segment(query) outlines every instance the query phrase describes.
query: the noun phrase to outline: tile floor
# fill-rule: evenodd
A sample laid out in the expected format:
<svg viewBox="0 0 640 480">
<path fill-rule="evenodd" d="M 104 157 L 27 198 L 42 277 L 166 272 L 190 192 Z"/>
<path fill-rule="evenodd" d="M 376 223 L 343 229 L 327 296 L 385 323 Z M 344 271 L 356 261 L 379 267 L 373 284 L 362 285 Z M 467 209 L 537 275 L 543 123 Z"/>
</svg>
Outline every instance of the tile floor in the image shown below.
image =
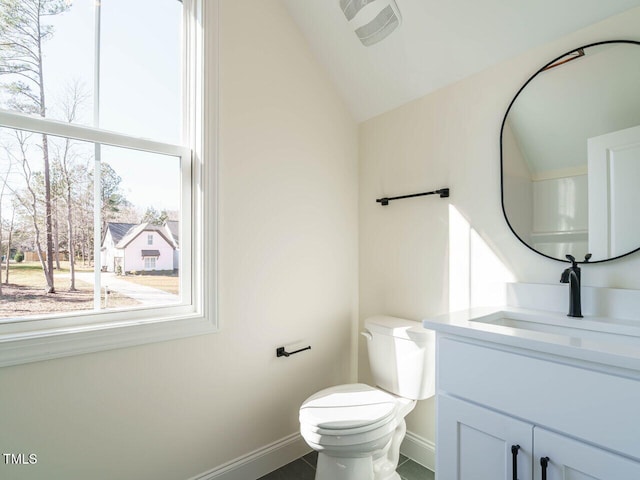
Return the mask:
<svg viewBox="0 0 640 480">
<path fill-rule="evenodd" d="M 315 474 L 315 467 L 317 460 L 317 452 L 312 452 L 288 464 L 273 472 L 262 477 L 257 480 L 314 480 Z M 401 455 L 397 471 L 403 480 L 435 480 L 434 473 L 405 456 Z"/>
</svg>

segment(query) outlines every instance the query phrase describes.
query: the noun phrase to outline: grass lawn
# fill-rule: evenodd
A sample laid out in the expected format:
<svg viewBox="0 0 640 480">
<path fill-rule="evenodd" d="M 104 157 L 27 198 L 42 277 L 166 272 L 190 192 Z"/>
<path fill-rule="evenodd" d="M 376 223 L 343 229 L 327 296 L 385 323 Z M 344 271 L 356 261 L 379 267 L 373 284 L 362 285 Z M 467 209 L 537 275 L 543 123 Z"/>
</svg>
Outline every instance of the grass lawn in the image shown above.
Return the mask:
<svg viewBox="0 0 640 480">
<path fill-rule="evenodd" d="M 159 289 L 172 294 L 179 294 L 179 275 L 172 272 L 155 272 L 153 273 L 138 273 L 134 275 L 128 274 L 117 278 L 134 283 Z"/>
<path fill-rule="evenodd" d="M 72 311 L 85 311 L 94 309 L 93 286 L 76 279 L 76 291 L 69 291 L 69 275 L 68 262 L 61 262 L 61 269 L 54 272 L 55 294 L 45 294 L 46 282 L 39 262 L 22 262 L 10 265 L 9 274 L 9 284 L 2 284 L 2 294 L 0 298 L 0 318 L 19 316 L 62 313 Z M 115 293 L 109 296 L 109 308 L 115 308 L 138 305 L 139 302 L 126 296 Z M 91 271 L 91 268 L 82 268 L 76 268 L 76 271 Z M 2 268 L 2 282 L 6 279 L 4 267 Z"/>
<path fill-rule="evenodd" d="M 9 283 L 26 287 L 40 288 L 45 289 L 46 283 L 40 262 L 25 262 L 18 263 L 11 263 L 9 270 Z M 61 262 L 61 269 L 54 271 L 54 282 L 56 289 L 68 289 L 69 285 L 69 262 Z M 76 272 L 85 271 L 92 271 L 92 267 L 88 266 L 82 266 L 76 265 Z M 2 281 L 6 280 L 4 263 L 1 270 L 2 272 Z"/>
</svg>

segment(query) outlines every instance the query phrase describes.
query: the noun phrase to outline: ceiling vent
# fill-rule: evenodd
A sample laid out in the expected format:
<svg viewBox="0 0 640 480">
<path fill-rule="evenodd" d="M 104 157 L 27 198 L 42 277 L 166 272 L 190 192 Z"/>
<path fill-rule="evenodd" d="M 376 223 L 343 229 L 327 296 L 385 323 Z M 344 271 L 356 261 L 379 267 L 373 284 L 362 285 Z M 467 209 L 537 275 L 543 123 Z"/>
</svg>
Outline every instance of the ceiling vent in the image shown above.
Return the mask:
<svg viewBox="0 0 640 480">
<path fill-rule="evenodd" d="M 340 6 L 349 23 L 364 46 L 369 46 L 379 42 L 385 38 L 397 28 L 401 22 L 401 16 L 395 0 L 340 0 Z"/>
</svg>

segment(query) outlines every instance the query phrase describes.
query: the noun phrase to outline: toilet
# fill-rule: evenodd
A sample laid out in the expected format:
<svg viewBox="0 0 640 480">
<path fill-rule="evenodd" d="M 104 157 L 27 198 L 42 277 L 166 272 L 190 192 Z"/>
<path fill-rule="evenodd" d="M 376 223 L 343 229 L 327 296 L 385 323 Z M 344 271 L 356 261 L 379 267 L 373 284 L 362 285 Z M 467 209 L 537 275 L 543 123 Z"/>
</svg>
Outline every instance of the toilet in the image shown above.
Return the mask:
<svg viewBox="0 0 640 480">
<path fill-rule="evenodd" d="M 386 316 L 377 316 L 366 319 L 363 334 L 366 339 L 370 367 L 376 387 L 360 383 L 340 385 L 321 390 L 303 402 L 299 414 L 301 435 L 309 446 L 319 452 L 315 480 L 401 480 L 397 472 L 400 445 L 406 433 L 405 416 L 415 408 L 416 401 L 433 396 L 435 392 L 435 357 L 434 332 L 424 329 L 419 322 Z"/>
</svg>

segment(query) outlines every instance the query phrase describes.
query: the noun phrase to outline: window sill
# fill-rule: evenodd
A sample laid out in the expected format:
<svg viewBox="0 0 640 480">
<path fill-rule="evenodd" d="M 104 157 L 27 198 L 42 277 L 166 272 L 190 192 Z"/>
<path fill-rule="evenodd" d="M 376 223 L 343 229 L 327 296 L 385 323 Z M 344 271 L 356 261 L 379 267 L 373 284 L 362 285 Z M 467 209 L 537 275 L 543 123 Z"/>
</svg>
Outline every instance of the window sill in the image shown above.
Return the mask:
<svg viewBox="0 0 640 480">
<path fill-rule="evenodd" d="M 182 316 L 115 322 L 71 327 L 53 328 L 49 330 L 0 335 L 0 367 L 3 367 L 107 350 L 129 347 L 211 333 L 218 331 L 214 321 L 215 315 L 191 314 Z"/>
</svg>

